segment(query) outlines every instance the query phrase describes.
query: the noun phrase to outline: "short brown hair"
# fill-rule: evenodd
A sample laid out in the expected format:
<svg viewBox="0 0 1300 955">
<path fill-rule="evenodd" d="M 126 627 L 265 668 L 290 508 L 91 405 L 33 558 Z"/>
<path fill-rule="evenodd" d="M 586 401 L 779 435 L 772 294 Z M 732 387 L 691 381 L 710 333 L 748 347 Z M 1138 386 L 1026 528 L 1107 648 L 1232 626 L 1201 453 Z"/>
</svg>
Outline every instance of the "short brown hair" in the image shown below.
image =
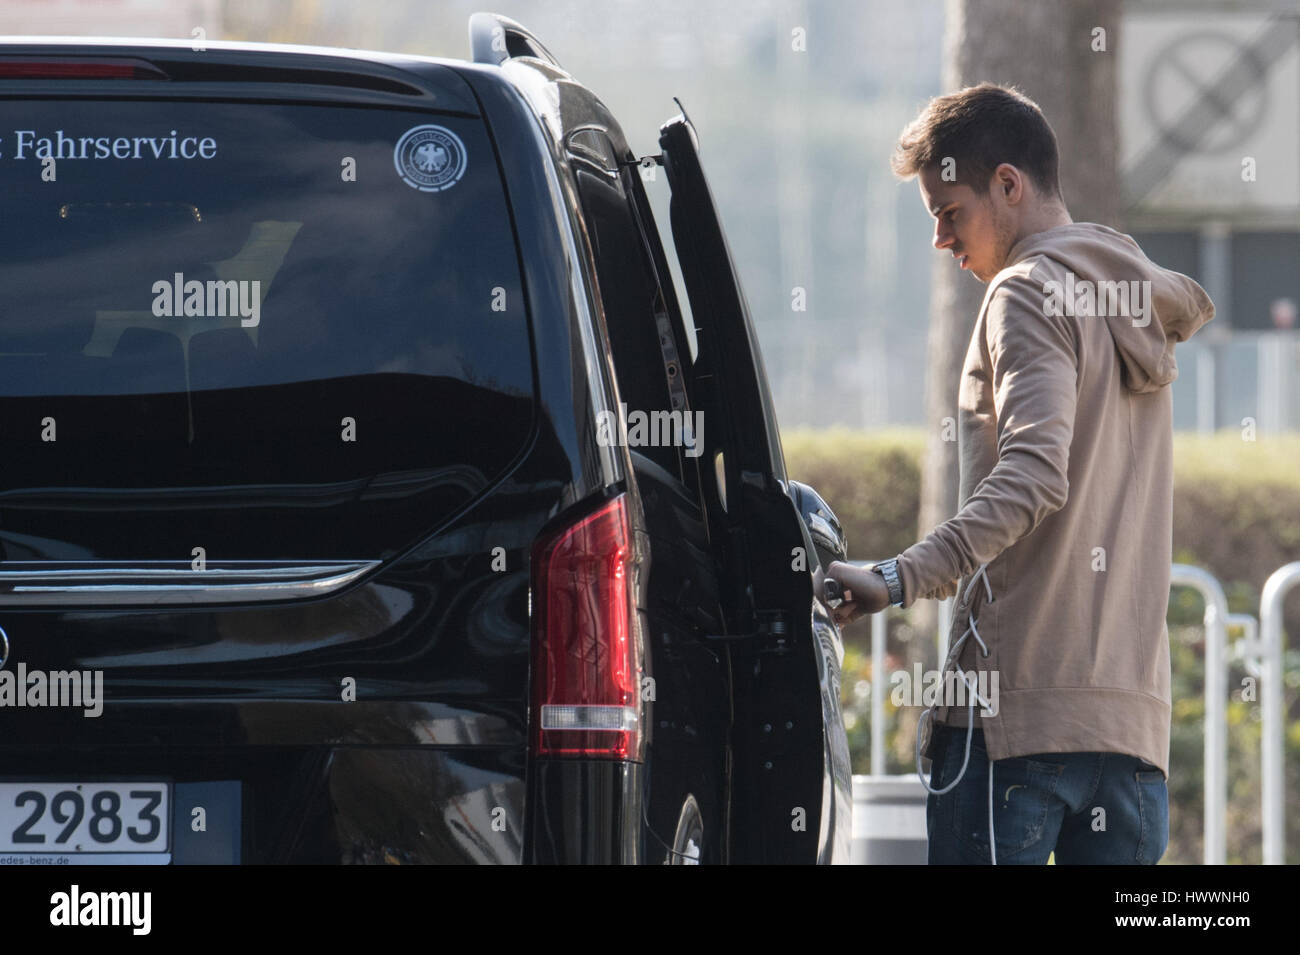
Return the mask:
<svg viewBox="0 0 1300 955">
<path fill-rule="evenodd" d="M 950 157 L 955 161 L 956 181 L 969 186 L 979 195 L 987 194 L 994 169 L 1003 162 L 1016 166 L 1031 178 L 1040 192 L 1060 197 L 1058 148 L 1056 137 L 1038 105 L 1018 90 L 986 82 L 934 98 L 901 133 L 891 161 L 893 172 L 906 180 Z"/>
</svg>

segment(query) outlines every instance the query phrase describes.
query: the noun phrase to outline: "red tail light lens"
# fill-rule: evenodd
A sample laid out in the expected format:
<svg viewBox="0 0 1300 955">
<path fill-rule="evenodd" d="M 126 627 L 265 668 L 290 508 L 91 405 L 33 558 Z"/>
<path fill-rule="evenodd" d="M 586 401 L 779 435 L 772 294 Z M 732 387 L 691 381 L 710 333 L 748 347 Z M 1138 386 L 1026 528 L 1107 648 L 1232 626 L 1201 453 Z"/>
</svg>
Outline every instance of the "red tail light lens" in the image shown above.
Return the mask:
<svg viewBox="0 0 1300 955">
<path fill-rule="evenodd" d="M 535 543 L 532 556 L 534 650 L 533 663 L 533 744 L 536 755 L 636 759 L 640 757 L 639 697 L 640 655 L 632 627 L 634 606 L 631 584 L 632 537 L 625 496 L 618 496 L 572 526 Z"/>
<path fill-rule="evenodd" d="M 166 74 L 151 64 L 138 59 L 73 59 L 18 57 L 0 58 L 0 79 L 167 79 Z"/>
</svg>

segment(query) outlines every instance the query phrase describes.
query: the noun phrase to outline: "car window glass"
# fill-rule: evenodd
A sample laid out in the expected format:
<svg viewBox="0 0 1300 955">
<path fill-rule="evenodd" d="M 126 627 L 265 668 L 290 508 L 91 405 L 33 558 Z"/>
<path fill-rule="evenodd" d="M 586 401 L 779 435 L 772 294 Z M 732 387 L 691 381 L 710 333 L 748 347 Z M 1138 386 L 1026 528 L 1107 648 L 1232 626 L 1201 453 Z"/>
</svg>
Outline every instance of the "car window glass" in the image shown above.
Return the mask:
<svg viewBox="0 0 1300 955">
<path fill-rule="evenodd" d="M 7 453 L 0 488 L 0 558 L 82 555 L 133 557 L 187 554 L 196 543 L 235 557 L 381 556 L 394 552 L 500 473 L 522 448 L 533 423 L 531 356 L 516 247 L 500 176 L 482 120 L 393 110 L 295 105 L 228 103 L 9 101 L 0 106 L 0 212 L 11 226 L 0 235 L 0 441 Z M 226 518 L 231 506 L 256 507 L 261 526 L 254 531 Z M 42 180 L 43 157 L 54 159 L 55 181 Z M 147 514 L 125 504 L 153 494 Z"/>
</svg>

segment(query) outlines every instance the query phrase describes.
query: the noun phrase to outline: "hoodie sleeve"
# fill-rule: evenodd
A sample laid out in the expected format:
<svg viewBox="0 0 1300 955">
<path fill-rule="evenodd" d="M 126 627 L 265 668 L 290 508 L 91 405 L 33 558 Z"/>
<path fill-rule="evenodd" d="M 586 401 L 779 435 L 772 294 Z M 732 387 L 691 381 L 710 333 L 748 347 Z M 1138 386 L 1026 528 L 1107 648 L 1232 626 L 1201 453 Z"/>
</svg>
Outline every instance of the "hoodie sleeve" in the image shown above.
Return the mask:
<svg viewBox="0 0 1300 955">
<path fill-rule="evenodd" d="M 1032 531 L 1044 518 L 1065 505 L 1068 495 L 1068 467 L 1077 395 L 1077 351 L 1068 319 L 1046 315 L 1042 285 L 1024 275 L 1012 275 L 994 290 L 984 315 L 983 342 L 995 409 L 998 458 L 990 473 L 974 489 L 956 514 L 897 557 L 905 609 L 920 598 L 946 598 L 956 593 L 960 580 Z"/>
</svg>

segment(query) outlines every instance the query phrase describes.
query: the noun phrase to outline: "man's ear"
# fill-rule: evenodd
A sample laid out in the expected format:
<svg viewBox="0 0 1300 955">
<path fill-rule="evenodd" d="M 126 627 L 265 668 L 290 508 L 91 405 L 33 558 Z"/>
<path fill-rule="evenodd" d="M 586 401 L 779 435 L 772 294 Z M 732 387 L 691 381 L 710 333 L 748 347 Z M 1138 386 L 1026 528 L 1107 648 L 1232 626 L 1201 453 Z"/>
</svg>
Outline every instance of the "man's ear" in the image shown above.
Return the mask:
<svg viewBox="0 0 1300 955">
<path fill-rule="evenodd" d="M 994 171 L 994 186 L 1004 198 L 1008 204 L 1017 204 L 1024 198 L 1025 182 L 1021 171 L 1016 167 L 1008 163 L 1001 163 Z"/>
</svg>

